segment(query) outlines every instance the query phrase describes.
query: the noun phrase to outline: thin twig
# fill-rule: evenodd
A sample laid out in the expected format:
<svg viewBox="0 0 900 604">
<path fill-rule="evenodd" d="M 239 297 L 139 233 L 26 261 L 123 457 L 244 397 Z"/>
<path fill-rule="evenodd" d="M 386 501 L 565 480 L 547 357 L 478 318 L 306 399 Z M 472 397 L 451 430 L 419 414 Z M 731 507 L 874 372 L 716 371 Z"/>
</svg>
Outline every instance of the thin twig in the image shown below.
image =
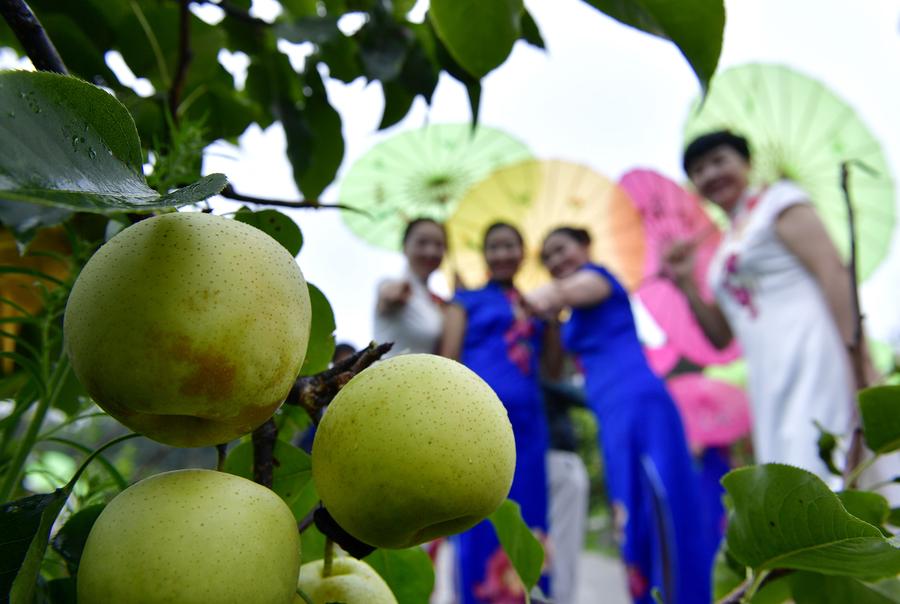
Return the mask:
<svg viewBox="0 0 900 604">
<path fill-rule="evenodd" d="M 865 369 L 865 356 L 863 346 L 862 314 L 860 310 L 859 293 L 857 274 L 857 244 L 855 224 L 855 216 L 849 188 L 849 161 L 841 162 L 841 186 L 847 210 L 850 248 L 849 272 L 853 318 L 854 322 L 852 340 L 849 344 L 849 351 L 857 389 L 863 389 L 868 385 Z M 859 474 L 855 471 L 862 461 L 864 455 L 863 442 L 863 435 L 858 414 L 855 419 L 856 424 L 852 434 L 844 471 L 845 488 L 849 489 L 854 487 Z"/>
<path fill-rule="evenodd" d="M 303 407 L 314 423 L 318 423 L 321 411 L 330 403 L 341 388 L 355 375 L 371 365 L 391 349 L 393 343 L 388 343 L 377 345 L 373 343 L 367 347 L 338 363 L 328 370 L 312 376 L 304 376 L 297 379 L 285 403 Z"/>
<path fill-rule="evenodd" d="M 179 44 L 177 64 L 174 78 L 169 93 L 169 110 L 176 124 L 178 120 L 178 109 L 186 83 L 189 67 L 194 56 L 190 44 L 190 26 L 192 15 L 189 9 L 190 0 L 180 0 L 179 23 Z"/>
<path fill-rule="evenodd" d="M 751 597 L 766 585 L 793 572 L 787 569 L 775 569 L 767 573 L 759 579 L 749 578 L 731 592 L 718 601 L 716 604 L 742 604 L 749 594 Z M 749 593 L 752 588 L 753 593 Z"/>
<path fill-rule="evenodd" d="M 253 481 L 272 489 L 275 463 L 274 450 L 277 437 L 277 427 L 275 421 L 271 418 L 252 432 L 253 456 L 254 461 L 253 468 Z"/>
<path fill-rule="evenodd" d="M 245 195 L 238 192 L 230 185 L 226 185 L 220 194 L 224 197 L 234 200 L 255 204 L 295 208 L 330 209 L 328 208 L 341 209 L 357 212 L 365 214 L 366 213 L 353 207 L 340 204 L 327 204 L 314 199 L 312 200 L 290 201 L 267 198 Z"/>
<path fill-rule="evenodd" d="M 27 55 L 37 70 L 68 74 L 68 70 L 58 52 L 38 19 L 24 0 L 0 0 L 0 13 L 6 21 L 25 51 Z"/>
</svg>

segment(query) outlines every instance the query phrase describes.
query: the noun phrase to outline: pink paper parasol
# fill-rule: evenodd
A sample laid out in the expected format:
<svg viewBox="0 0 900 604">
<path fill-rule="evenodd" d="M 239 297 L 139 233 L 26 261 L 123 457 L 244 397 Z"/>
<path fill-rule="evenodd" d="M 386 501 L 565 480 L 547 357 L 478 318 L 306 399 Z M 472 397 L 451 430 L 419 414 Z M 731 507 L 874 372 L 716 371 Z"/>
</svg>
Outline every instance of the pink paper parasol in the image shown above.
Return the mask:
<svg viewBox="0 0 900 604">
<path fill-rule="evenodd" d="M 689 444 L 695 450 L 711 447 L 728 445 L 749 434 L 751 421 L 748 399 L 744 391 L 737 387 L 722 381 L 711 379 L 700 373 L 687 373 L 671 378 L 665 382 L 679 409 Z"/>
<path fill-rule="evenodd" d="M 672 283 L 660 275 L 660 262 L 663 252 L 676 240 L 698 240 L 695 278 L 705 298 L 712 298 L 706 282 L 707 268 L 721 238 L 721 233 L 702 207 L 697 197 L 666 177 L 651 170 L 637 169 L 624 174 L 619 185 L 627 191 L 640 212 L 645 227 L 647 252 L 645 256 L 644 278 L 636 294 L 667 337 L 666 347 L 672 346 L 681 355 L 701 366 L 726 363 L 735 359 L 740 353 L 735 343 L 721 350 L 715 348 L 707 339 L 691 313 L 687 300 Z"/>
</svg>

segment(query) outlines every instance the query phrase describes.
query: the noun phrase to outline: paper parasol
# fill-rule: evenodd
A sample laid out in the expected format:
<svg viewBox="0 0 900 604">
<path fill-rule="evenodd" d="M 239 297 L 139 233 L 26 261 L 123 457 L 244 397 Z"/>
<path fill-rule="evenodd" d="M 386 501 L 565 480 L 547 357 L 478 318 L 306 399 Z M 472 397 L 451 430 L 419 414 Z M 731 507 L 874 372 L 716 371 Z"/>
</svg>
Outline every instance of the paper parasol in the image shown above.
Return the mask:
<svg viewBox="0 0 900 604">
<path fill-rule="evenodd" d="M 496 168 L 532 157 L 524 143 L 496 129 L 480 125 L 473 131 L 470 123 L 434 124 L 393 136 L 376 145 L 351 166 L 341 184 L 340 203 L 364 212 L 341 211 L 344 222 L 357 236 L 378 247 L 394 250 L 400 250 L 402 231 L 411 219 L 427 216 L 442 222 L 450 215 L 466 190 Z"/>
<path fill-rule="evenodd" d="M 447 222 L 451 267 L 450 273 L 456 272 L 466 287 L 478 287 L 486 281 L 486 272 L 482 252 L 483 233 L 490 224 L 499 221 L 511 223 L 520 229 L 525 240 L 525 259 L 517 279 L 517 285 L 525 291 L 549 280 L 549 275 L 540 263 L 539 252 L 543 239 L 553 228 L 564 225 L 582 227 L 589 231 L 593 240 L 591 252 L 594 261 L 606 265 L 627 287 L 634 288 L 640 281 L 645 260 L 644 235 L 640 215 L 624 191 L 613 182 L 584 165 L 555 160 L 529 160 L 497 170 L 470 189 Z"/>
<path fill-rule="evenodd" d="M 689 444 L 693 450 L 728 445 L 749 434 L 751 425 L 750 409 L 746 394 L 739 388 L 725 382 L 712 379 L 700 373 L 686 373 L 668 379 L 666 385 L 679 409 Z"/>
<path fill-rule="evenodd" d="M 698 114 L 696 101 L 690 112 L 685 129 L 685 143 L 704 133 L 725 128 L 749 138 L 753 160 L 753 180 L 758 183 L 770 183 L 785 177 L 795 181 L 809 193 L 838 248 L 846 258 L 849 253 L 849 237 L 846 207 L 840 184 L 841 163 L 845 161 L 857 162 L 851 167 L 850 190 L 857 218 L 858 270 L 861 279 L 868 277 L 888 252 L 895 221 L 895 196 L 893 180 L 880 144 L 850 106 L 819 82 L 786 67 L 766 64 L 749 64 L 719 72 L 712 80 L 710 90 Z"/>
<path fill-rule="evenodd" d="M 660 275 L 660 258 L 671 243 L 678 240 L 698 240 L 695 277 L 704 297 L 710 300 L 712 296 L 707 285 L 706 272 L 710 261 L 721 239 L 721 233 L 705 212 L 697 197 L 666 177 L 651 170 L 638 169 L 627 172 L 620 180 L 620 186 L 625 190 L 640 212 L 644 225 L 647 252 L 642 281 L 636 295 L 667 337 L 664 347 L 672 347 L 682 356 L 701 366 L 728 362 L 740 355 L 736 342 L 720 351 L 708 340 L 691 312 L 687 299 L 670 281 Z M 661 351 L 647 354 L 661 355 Z"/>
</svg>

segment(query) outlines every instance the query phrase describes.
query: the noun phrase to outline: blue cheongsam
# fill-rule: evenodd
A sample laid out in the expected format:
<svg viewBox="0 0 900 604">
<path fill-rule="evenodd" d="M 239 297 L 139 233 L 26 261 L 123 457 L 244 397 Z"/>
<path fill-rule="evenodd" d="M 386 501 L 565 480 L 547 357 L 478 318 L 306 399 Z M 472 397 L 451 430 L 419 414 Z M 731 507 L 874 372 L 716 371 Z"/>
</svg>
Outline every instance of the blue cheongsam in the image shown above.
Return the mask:
<svg viewBox="0 0 900 604">
<path fill-rule="evenodd" d="M 612 295 L 597 305 L 574 309 L 562 332 L 564 346 L 579 358 L 584 375 L 588 401 L 600 424 L 600 446 L 604 461 L 606 485 L 633 601 L 640 604 L 653 602 L 651 592 L 654 587 L 660 588 L 666 604 L 709 604 L 711 555 L 708 539 L 703 534 L 705 525 L 698 477 L 687 445 L 678 411 L 663 383 L 649 368 L 637 335 L 627 292 L 605 268 L 587 264 L 582 270 L 596 271 L 612 286 Z"/>
<path fill-rule="evenodd" d="M 466 311 L 466 327 L 460 361 L 475 372 L 490 385 L 506 408 L 514 432 L 516 451 L 516 468 L 509 497 L 520 505 L 524 521 L 542 537 L 547 534 L 547 485 L 545 461 L 549 437 L 538 381 L 538 363 L 542 325 L 534 319 L 515 319 L 511 299 L 518 296 L 517 291 L 492 282 L 481 289 L 459 292 L 452 301 Z M 485 521 L 455 538 L 458 566 L 458 588 L 462 603 L 469 604 L 504 601 L 521 586 L 509 582 L 511 569 L 489 522 Z M 546 576 L 540 583 L 545 591 L 549 590 Z"/>
</svg>

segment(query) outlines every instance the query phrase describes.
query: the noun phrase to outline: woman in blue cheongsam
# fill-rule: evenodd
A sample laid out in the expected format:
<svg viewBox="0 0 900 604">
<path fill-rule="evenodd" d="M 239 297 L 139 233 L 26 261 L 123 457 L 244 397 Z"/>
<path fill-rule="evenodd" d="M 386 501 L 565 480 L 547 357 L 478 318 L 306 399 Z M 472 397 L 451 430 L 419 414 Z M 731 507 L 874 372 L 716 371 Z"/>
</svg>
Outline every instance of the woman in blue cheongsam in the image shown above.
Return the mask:
<svg viewBox="0 0 900 604">
<path fill-rule="evenodd" d="M 651 604 L 653 588 L 659 588 L 666 604 L 708 604 L 710 600 L 711 539 L 706 537 L 699 483 L 676 406 L 661 380 L 650 370 L 638 339 L 627 292 L 609 271 L 590 262 L 590 235 L 583 229 L 564 227 L 553 230 L 543 242 L 542 259 L 555 281 L 529 295 L 531 306 L 544 312 L 556 312 L 565 307 L 571 308 L 571 315 L 562 329 L 563 346 L 579 358 L 584 375 L 588 401 L 600 424 L 600 445 L 604 460 L 606 486 L 632 598 L 638 604 Z"/>
<path fill-rule="evenodd" d="M 543 539 L 547 532 L 547 484 L 545 462 L 549 436 L 539 386 L 539 358 L 546 341 L 558 340 L 557 328 L 543 324 L 529 313 L 513 281 L 524 256 L 522 235 L 510 224 L 497 223 L 488 228 L 484 238 L 484 255 L 491 279 L 482 289 L 458 292 L 447 309 L 441 354 L 458 360 L 474 371 L 492 387 L 507 409 L 516 442 L 516 469 L 509 497 L 520 505 L 524 521 Z M 489 522 L 485 521 L 456 537 L 460 602 L 466 604 L 519 601 L 524 602 L 524 590 L 517 580 Z M 548 578 L 543 578 L 541 585 L 546 593 L 548 588 Z"/>
</svg>

